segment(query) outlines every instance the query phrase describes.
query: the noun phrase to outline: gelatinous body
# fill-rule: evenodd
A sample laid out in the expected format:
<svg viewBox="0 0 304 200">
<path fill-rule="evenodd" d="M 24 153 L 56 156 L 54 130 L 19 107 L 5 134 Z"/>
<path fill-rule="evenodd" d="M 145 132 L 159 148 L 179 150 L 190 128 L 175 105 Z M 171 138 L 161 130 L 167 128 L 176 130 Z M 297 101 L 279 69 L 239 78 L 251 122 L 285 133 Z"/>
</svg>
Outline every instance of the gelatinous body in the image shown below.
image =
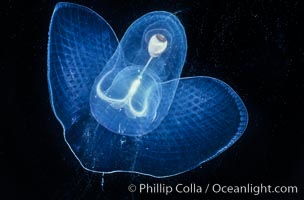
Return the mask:
<svg viewBox="0 0 304 200">
<path fill-rule="evenodd" d="M 126 135 L 142 135 L 150 132 L 158 126 L 167 114 L 174 96 L 184 62 L 186 53 L 186 39 L 183 27 L 175 16 L 166 12 L 153 12 L 145 15 L 131 25 L 126 32 L 114 54 L 109 60 L 102 71 L 97 77 L 91 93 L 90 103 L 93 116 L 101 125 L 114 132 Z M 168 84 L 162 84 L 171 80 L 175 80 Z"/>
<path fill-rule="evenodd" d="M 119 43 L 115 34 L 106 21 L 89 9 L 78 5 L 66 3 L 61 3 L 56 6 L 51 22 L 48 55 L 48 78 L 51 101 L 53 110 L 64 129 L 64 136 L 67 143 L 83 167 L 94 172 L 109 173 L 120 171 L 133 172 L 159 177 L 175 175 L 189 170 L 215 157 L 232 145 L 243 133 L 247 126 L 248 116 L 245 106 L 239 96 L 226 84 L 214 78 L 208 77 L 199 77 L 179 78 L 185 59 L 187 46 L 185 32 L 179 20 L 173 15 L 167 12 L 151 12 L 136 20 L 128 29 Z"/>
</svg>

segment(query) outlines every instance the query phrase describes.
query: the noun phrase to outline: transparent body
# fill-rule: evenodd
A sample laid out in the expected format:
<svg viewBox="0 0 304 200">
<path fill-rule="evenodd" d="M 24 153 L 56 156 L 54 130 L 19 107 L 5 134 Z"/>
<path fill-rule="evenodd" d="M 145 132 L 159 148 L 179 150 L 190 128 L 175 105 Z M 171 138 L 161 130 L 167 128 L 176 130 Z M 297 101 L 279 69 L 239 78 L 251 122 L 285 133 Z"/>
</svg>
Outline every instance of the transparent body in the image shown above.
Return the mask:
<svg viewBox="0 0 304 200">
<path fill-rule="evenodd" d="M 51 103 L 54 113 L 64 129 L 64 139 L 82 166 L 87 170 L 99 173 L 128 172 L 138 173 L 156 177 L 165 177 L 179 174 L 192 169 L 219 155 L 237 141 L 245 130 L 248 122 L 248 116 L 246 108 L 241 99 L 229 85 L 217 79 L 209 77 L 193 77 L 179 78 L 184 63 L 187 47 L 184 29 L 178 19 L 173 15 L 167 12 L 154 12 L 146 14 L 134 22 L 128 29 L 119 43 L 114 32 L 108 23 L 96 13 L 85 7 L 68 3 L 59 3 L 55 8 L 50 25 L 48 51 L 48 81 Z"/>
<path fill-rule="evenodd" d="M 102 125 L 113 132 L 125 135 L 142 135 L 150 132 L 158 126 L 167 114 L 172 102 L 176 90 L 180 75 L 185 59 L 187 46 L 185 33 L 183 27 L 175 16 L 166 12 L 152 12 L 135 21 L 128 29 L 118 46 L 114 54 L 109 60 L 102 71 L 96 78 L 91 92 L 90 101 L 91 111 L 95 119 Z M 163 84 L 170 81 L 170 84 Z"/>
</svg>

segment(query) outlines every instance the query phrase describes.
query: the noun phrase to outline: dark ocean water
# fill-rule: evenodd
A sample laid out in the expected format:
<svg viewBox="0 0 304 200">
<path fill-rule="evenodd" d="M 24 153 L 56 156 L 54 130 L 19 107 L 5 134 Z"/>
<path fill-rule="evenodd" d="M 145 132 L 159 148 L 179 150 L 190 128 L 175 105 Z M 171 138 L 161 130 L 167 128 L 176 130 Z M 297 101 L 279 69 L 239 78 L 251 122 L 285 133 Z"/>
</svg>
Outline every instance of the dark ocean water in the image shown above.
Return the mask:
<svg viewBox="0 0 304 200">
<path fill-rule="evenodd" d="M 186 1 L 120 1 L 116 0 L 106 1 L 72 1 L 91 8 L 105 18 L 111 25 L 120 39 L 127 28 L 133 21 L 149 11 L 162 10 L 176 13 L 186 30 L 188 45 L 187 60 L 181 76 L 210 76 L 223 80 L 236 90 L 247 107 L 249 115 L 249 126 L 239 141 L 228 150 L 215 159 L 194 170 L 174 177 L 159 179 L 134 174 L 118 173 L 104 176 L 104 189 L 101 188 L 102 175 L 89 172 L 82 169 L 64 142 L 61 127 L 51 109 L 46 78 L 48 29 L 53 9 L 57 1 L 45 1 L 18 2 L 11 0 L 0 10 L 4 26 L 5 40 L 2 46 L 4 53 L 1 58 L 1 70 L 4 75 L 0 82 L 8 91 L 2 93 L 4 113 L 14 123 L 0 133 L 1 180 L 0 199 L 65 199 L 69 200 L 84 199 L 251 199 L 304 199 L 304 189 L 304 147 L 302 119 L 304 97 L 303 93 L 304 85 L 302 74 L 304 63 L 303 29 L 304 25 L 304 6 L 302 1 Z M 298 194 L 270 194 L 266 195 L 216 194 L 210 191 L 206 194 L 180 194 L 176 192 L 169 195 L 161 194 L 131 193 L 127 190 L 130 183 L 139 186 L 142 183 L 154 186 L 159 185 L 174 186 L 181 184 L 189 186 L 194 183 L 205 188 L 208 184 L 235 185 L 259 184 L 272 185 L 294 185 L 298 187 Z"/>
</svg>

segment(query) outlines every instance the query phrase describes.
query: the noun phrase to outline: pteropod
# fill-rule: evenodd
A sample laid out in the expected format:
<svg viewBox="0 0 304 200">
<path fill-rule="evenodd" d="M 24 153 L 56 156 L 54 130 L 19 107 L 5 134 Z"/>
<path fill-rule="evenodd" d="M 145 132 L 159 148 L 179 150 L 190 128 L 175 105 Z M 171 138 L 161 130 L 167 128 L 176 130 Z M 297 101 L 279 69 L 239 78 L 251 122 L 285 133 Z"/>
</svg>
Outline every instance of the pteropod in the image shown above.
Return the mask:
<svg viewBox="0 0 304 200">
<path fill-rule="evenodd" d="M 238 140 L 245 130 L 248 122 L 248 115 L 245 105 L 235 91 L 227 84 L 215 78 L 201 76 L 181 77 L 181 72 L 185 62 L 187 47 L 187 41 L 185 31 L 183 26 L 176 16 L 168 12 L 158 11 L 148 13 L 133 22 L 119 41 L 110 25 L 98 14 L 86 7 L 69 3 L 58 3 L 55 8 L 50 25 L 48 51 L 48 72 L 47 77 L 52 108 L 64 131 L 64 139 L 84 169 L 99 173 L 130 172 L 143 174 L 156 177 L 164 177 L 179 174 L 190 170 L 215 157 L 228 148 Z"/>
</svg>

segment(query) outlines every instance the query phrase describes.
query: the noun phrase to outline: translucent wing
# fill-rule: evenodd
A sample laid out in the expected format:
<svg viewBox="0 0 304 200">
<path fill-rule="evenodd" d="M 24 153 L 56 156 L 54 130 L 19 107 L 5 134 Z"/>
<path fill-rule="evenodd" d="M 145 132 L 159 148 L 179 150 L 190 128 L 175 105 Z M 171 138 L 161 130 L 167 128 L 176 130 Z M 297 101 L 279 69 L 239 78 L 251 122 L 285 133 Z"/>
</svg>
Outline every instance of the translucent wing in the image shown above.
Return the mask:
<svg viewBox="0 0 304 200">
<path fill-rule="evenodd" d="M 141 150 L 147 149 L 142 155 L 143 159 L 137 159 L 138 164 L 137 167 L 149 166 L 152 173 L 164 176 L 174 173 L 180 173 L 191 169 L 215 157 L 232 145 L 244 132 L 248 122 L 248 116 L 247 111 L 240 97 L 234 92 L 232 88 L 220 80 L 209 77 L 195 77 L 181 79 L 176 95 L 169 112 L 165 119 L 155 132 L 155 134 L 144 136 L 145 143 Z"/>
<path fill-rule="evenodd" d="M 66 133 L 66 137 L 70 144 L 75 154 L 85 168 L 92 171 L 101 172 L 130 171 L 158 177 L 170 176 L 184 172 L 194 168 L 203 163 L 215 157 L 233 144 L 242 134 L 247 126 L 248 116 L 245 106 L 239 96 L 225 83 L 213 78 L 207 77 L 181 78 L 174 100 L 167 116 L 157 129 L 146 135 L 137 137 L 125 136 L 113 133 L 98 124 L 89 112 L 80 120 Z"/>
<path fill-rule="evenodd" d="M 93 11 L 85 7 L 74 4 L 66 3 L 60 3 L 56 5 L 51 21 L 49 34 L 48 55 L 48 79 L 51 102 L 54 112 L 65 128 L 66 130 L 82 116 L 84 112 L 89 112 L 89 95 L 95 78 L 100 72 L 105 64 L 113 54 L 118 44 L 118 41 L 112 29 L 106 21 Z"/>
<path fill-rule="evenodd" d="M 117 38 L 109 25 L 98 15 L 89 9 L 78 5 L 66 3 L 59 3 L 56 7 L 51 22 L 49 36 L 48 61 L 48 81 L 52 107 L 58 119 L 63 124 L 65 140 L 83 167 L 94 172 L 107 173 L 119 171 L 140 173 L 158 177 L 170 176 L 187 171 L 218 155 L 234 143 L 242 134 L 247 126 L 248 116 L 245 106 L 237 94 L 226 84 L 214 78 L 204 77 L 184 78 L 180 80 L 171 106 L 166 116 L 159 126 L 146 135 L 132 136 L 117 134 L 110 131 L 99 124 L 92 115 L 89 104 L 90 92 L 95 79 L 113 54 L 118 44 Z M 177 83 L 177 79 L 164 79 L 163 88 L 169 87 Z M 167 98 L 168 93 L 164 93 L 162 98 Z M 176 61 L 174 55 L 171 63 Z"/>
</svg>

